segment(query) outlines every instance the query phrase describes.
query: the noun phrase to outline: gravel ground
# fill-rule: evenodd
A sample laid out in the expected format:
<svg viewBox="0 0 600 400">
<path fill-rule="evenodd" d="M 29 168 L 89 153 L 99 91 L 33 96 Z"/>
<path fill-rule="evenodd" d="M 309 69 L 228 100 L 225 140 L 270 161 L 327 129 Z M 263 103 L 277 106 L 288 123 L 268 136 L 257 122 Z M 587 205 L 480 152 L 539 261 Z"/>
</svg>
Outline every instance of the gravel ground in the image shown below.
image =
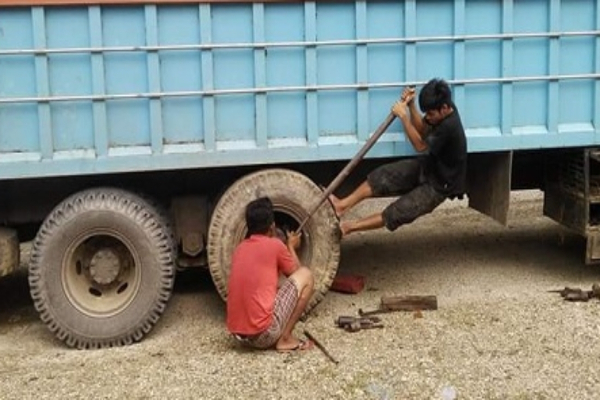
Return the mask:
<svg viewBox="0 0 600 400">
<path fill-rule="evenodd" d="M 300 353 L 253 352 L 239 348 L 224 330 L 224 306 L 205 272 L 189 271 L 179 276 L 175 294 L 162 320 L 143 342 L 129 347 L 94 351 L 69 350 L 51 336 L 39 320 L 29 300 L 25 271 L 0 281 L 0 399 L 130 398 L 215 399 L 259 398 L 264 399 L 595 399 L 600 391 L 600 342 L 600 304 L 595 300 L 585 303 L 567 303 L 546 290 L 571 286 L 589 288 L 598 277 L 597 269 L 583 265 L 585 242 L 541 215 L 541 195 L 533 191 L 514 195 L 508 227 L 503 227 L 457 202 L 448 202 L 432 214 L 395 233 L 372 232 L 349 237 L 343 242 L 340 272 L 364 274 L 368 289 L 357 295 L 330 293 L 298 330 L 309 329 L 341 362 L 335 366 L 316 349 Z M 419 314 L 401 312 L 383 315 L 385 329 L 347 333 L 332 326 L 336 316 L 374 307 L 383 294 L 437 294 L 440 309 Z M 356 211 L 363 215 L 383 206 L 385 200 L 375 200 Z"/>
</svg>

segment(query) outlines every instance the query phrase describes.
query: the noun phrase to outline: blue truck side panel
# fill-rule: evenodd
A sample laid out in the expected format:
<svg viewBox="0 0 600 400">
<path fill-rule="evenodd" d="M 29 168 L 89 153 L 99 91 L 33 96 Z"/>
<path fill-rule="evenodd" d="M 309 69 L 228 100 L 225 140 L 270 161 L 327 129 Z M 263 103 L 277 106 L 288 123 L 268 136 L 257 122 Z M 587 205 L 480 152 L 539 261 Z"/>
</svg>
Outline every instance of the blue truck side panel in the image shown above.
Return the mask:
<svg viewBox="0 0 600 400">
<path fill-rule="evenodd" d="M 359 0 L 331 2 L 265 3 L 41 7 L 0 8 L 0 179 L 310 161 L 349 159 L 383 120 L 405 84 L 421 85 L 432 77 L 441 77 L 452 83 L 455 100 L 463 118 L 471 152 L 592 146 L 600 144 L 600 0 L 536 0 L 374 1 Z M 369 157 L 405 156 L 413 153 L 397 122 L 370 152 Z"/>
</svg>

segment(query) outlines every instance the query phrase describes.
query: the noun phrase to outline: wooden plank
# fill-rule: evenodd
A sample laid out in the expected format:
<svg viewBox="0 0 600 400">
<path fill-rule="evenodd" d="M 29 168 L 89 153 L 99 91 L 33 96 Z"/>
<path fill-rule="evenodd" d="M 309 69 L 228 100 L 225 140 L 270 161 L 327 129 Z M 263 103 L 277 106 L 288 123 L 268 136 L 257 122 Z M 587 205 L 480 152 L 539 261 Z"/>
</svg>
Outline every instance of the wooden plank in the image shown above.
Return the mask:
<svg viewBox="0 0 600 400">
<path fill-rule="evenodd" d="M 433 295 L 401 295 L 397 296 L 381 296 L 381 304 L 380 308 L 383 310 L 394 311 L 404 311 L 427 310 L 437 310 L 438 306 L 437 301 L 437 297 Z"/>
</svg>

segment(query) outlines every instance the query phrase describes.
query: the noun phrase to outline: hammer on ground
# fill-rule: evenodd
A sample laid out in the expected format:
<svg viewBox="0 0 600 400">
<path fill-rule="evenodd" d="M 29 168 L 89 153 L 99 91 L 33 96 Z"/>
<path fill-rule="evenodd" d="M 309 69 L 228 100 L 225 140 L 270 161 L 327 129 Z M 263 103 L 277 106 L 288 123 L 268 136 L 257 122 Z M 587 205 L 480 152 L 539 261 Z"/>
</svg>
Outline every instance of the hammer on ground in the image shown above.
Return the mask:
<svg viewBox="0 0 600 400">
<path fill-rule="evenodd" d="M 348 332 L 357 332 L 364 329 L 384 328 L 380 318 L 375 316 L 369 317 L 340 316 L 335 320 L 335 323 L 338 327 L 342 328 Z"/>
<path fill-rule="evenodd" d="M 566 287 L 560 290 L 551 290 L 547 292 L 558 293 L 567 301 L 578 302 L 586 302 L 592 298 L 596 298 L 600 299 L 600 284 L 594 283 L 590 291 L 583 290 L 579 288 Z"/>
</svg>

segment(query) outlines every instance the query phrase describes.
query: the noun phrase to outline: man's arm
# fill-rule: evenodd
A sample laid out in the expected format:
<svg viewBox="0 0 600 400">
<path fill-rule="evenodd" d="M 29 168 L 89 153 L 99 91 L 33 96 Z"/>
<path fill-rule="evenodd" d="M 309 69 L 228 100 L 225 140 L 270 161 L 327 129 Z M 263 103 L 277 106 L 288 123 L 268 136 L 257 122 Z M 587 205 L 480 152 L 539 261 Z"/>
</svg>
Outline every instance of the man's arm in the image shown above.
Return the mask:
<svg viewBox="0 0 600 400">
<path fill-rule="evenodd" d="M 424 138 L 425 130 L 425 126 L 423 122 L 423 118 L 422 116 L 417 109 L 413 98 L 409 103 L 408 102 L 410 112 L 411 120 L 412 125 L 413 125 L 421 137 Z"/>
<path fill-rule="evenodd" d="M 421 134 L 416 128 L 411 121 L 411 117 L 409 117 L 408 113 L 408 109 L 407 100 L 402 100 L 404 101 L 399 101 L 394 104 L 392 111 L 401 121 L 403 125 L 405 133 L 410 142 L 417 152 L 422 152 L 428 149 L 427 144 Z"/>
<path fill-rule="evenodd" d="M 300 261 L 297 254 L 296 250 L 300 245 L 300 234 L 296 234 L 295 232 L 288 232 L 287 248 L 292 256 L 293 259 L 296 266 L 295 270 L 296 269 L 300 266 Z"/>
<path fill-rule="evenodd" d="M 278 268 L 285 276 L 289 276 L 295 272 L 301 265 L 296 250 L 300 245 L 300 234 L 296 234 L 295 232 L 287 232 L 287 240 L 286 245 L 281 247 L 281 250 L 278 255 Z"/>
<path fill-rule="evenodd" d="M 400 100 L 404 102 L 408 105 L 410 113 L 410 119 L 413 125 L 422 138 L 424 138 L 425 131 L 425 127 L 423 121 L 422 116 L 417 109 L 415 103 L 416 91 L 414 87 L 407 87 L 403 92 Z"/>
</svg>

